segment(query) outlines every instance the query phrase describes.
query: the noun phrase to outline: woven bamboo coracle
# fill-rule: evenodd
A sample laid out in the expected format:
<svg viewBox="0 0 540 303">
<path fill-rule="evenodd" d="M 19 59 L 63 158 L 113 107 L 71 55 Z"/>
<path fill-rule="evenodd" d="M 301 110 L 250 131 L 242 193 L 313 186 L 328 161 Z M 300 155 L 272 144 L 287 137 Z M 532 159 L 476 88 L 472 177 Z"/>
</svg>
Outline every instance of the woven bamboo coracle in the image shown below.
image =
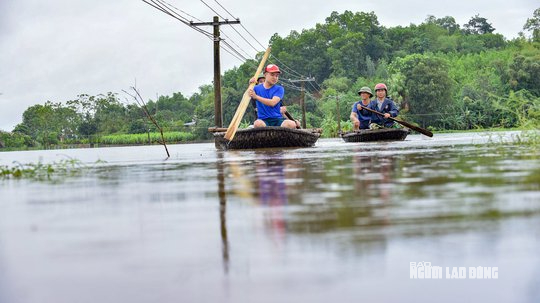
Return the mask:
<svg viewBox="0 0 540 303">
<path fill-rule="evenodd" d="M 264 127 L 260 128 L 241 129 L 237 131 L 233 140 L 229 141 L 224 138 L 225 132 L 220 132 L 214 133 L 215 145 L 217 149 L 247 149 L 270 148 L 304 147 L 310 147 L 314 145 L 320 136 L 320 130 L 298 129 L 294 129 L 282 127 Z"/>
<path fill-rule="evenodd" d="M 383 141 L 400 141 L 405 139 L 409 133 L 409 129 L 403 129 L 390 128 L 386 129 L 372 129 L 347 132 L 340 135 L 345 142 L 360 142 Z"/>
</svg>

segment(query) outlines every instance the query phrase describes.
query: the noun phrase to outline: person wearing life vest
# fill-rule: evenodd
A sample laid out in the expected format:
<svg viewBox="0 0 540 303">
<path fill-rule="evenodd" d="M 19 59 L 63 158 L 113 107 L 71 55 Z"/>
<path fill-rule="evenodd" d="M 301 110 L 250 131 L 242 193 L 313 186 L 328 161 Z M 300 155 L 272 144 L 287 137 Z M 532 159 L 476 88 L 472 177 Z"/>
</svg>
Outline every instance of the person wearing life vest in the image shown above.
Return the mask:
<svg viewBox="0 0 540 303">
<path fill-rule="evenodd" d="M 372 119 L 373 114 L 366 110 L 361 108 L 361 106 L 365 107 L 370 108 L 371 99 L 373 96 L 372 92 L 370 88 L 365 86 L 358 91 L 358 95 L 360 95 L 361 99 L 353 104 L 351 113 L 350 118 L 353 123 L 353 127 L 355 131 L 362 129 L 368 129 Z"/>
<path fill-rule="evenodd" d="M 372 114 L 372 122 L 369 128 L 375 129 L 378 128 L 391 128 L 395 126 L 395 122 L 387 119 L 387 118 L 392 117 L 396 117 L 399 112 L 395 104 L 391 99 L 387 98 L 387 86 L 383 83 L 377 83 L 375 89 L 376 99 L 371 101 L 370 108 L 384 114 L 384 117 L 377 114 Z"/>
<path fill-rule="evenodd" d="M 270 64 L 265 68 L 264 75 L 265 79 L 263 83 L 255 85 L 253 88 L 249 90 L 249 94 L 252 99 L 256 100 L 257 112 L 257 120 L 253 123 L 254 127 L 277 126 L 292 128 L 296 128 L 296 124 L 295 121 L 289 120 L 284 118 L 280 110 L 282 100 L 284 96 L 284 88 L 277 84 L 281 72 L 276 64 Z"/>
</svg>

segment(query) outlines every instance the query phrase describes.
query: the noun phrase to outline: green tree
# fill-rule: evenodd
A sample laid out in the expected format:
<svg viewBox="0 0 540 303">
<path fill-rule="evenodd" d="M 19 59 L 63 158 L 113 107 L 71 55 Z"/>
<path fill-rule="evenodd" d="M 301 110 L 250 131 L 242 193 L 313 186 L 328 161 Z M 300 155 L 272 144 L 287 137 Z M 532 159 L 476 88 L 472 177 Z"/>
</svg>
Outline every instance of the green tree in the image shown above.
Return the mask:
<svg viewBox="0 0 540 303">
<path fill-rule="evenodd" d="M 454 18 L 450 16 L 446 16 L 442 18 L 436 18 L 436 17 L 432 15 L 428 15 L 425 22 L 427 23 L 431 23 L 437 25 L 446 30 L 446 31 L 448 35 L 452 35 L 457 32 L 458 32 L 460 28 L 459 24 L 457 24 Z"/>
<path fill-rule="evenodd" d="M 58 128 L 55 127 L 54 122 L 55 119 L 51 119 L 54 115 L 52 103 L 48 102 L 44 105 L 34 105 L 25 110 L 23 114 L 23 120 L 21 124 L 15 127 L 16 131 L 21 132 L 29 136 L 34 140 L 38 142 L 44 147 L 48 147 L 58 141 L 56 136 L 58 135 Z"/>
<path fill-rule="evenodd" d="M 518 90 L 525 89 L 531 92 L 536 96 L 540 96 L 540 52 L 538 51 L 529 55 L 516 54 L 509 67 L 507 78 L 509 82 L 510 88 L 516 91 Z"/>
<path fill-rule="evenodd" d="M 533 16 L 532 18 L 528 18 L 524 26 L 523 27 L 524 30 L 532 32 L 532 40 L 536 42 L 540 42 L 540 8 L 539 8 L 534 11 Z"/>
<path fill-rule="evenodd" d="M 424 55 L 414 54 L 401 59 L 396 60 L 392 65 L 393 72 L 401 73 L 405 78 L 403 91 L 404 89 L 409 93 L 410 103 L 410 114 L 414 116 L 415 120 L 424 126 L 429 125 L 437 126 L 437 113 L 444 112 L 451 103 L 452 82 L 448 74 L 448 65 L 444 60 L 430 55 Z"/>
<path fill-rule="evenodd" d="M 146 121 L 142 119 L 135 119 L 137 120 L 132 120 L 129 122 L 128 133 L 133 134 L 147 133 L 148 131 L 148 125 Z"/>
<path fill-rule="evenodd" d="M 110 92 L 105 95 L 98 95 L 95 101 L 95 107 L 96 109 L 94 117 L 96 120 L 98 127 L 98 132 L 104 134 L 109 134 L 125 132 L 127 128 L 127 117 L 125 107 L 118 99 L 117 94 L 116 94 Z"/>
<path fill-rule="evenodd" d="M 86 115 L 82 120 L 79 125 L 78 127 L 78 131 L 82 138 L 91 138 L 91 137 L 96 135 L 98 131 L 98 126 L 96 120 Z"/>
<path fill-rule="evenodd" d="M 479 14 L 476 15 L 470 19 L 468 23 L 464 24 L 464 32 L 467 34 L 482 34 L 493 33 L 495 30 L 490 23 L 488 23 L 486 18 L 480 17 Z"/>
</svg>

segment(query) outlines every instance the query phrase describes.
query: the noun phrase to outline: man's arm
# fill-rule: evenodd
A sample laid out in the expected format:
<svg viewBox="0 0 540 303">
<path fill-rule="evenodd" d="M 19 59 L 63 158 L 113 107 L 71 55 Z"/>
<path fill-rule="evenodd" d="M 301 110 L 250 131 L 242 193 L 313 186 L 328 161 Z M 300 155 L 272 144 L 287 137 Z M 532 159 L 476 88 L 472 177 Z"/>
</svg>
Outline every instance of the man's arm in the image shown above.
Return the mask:
<svg viewBox="0 0 540 303">
<path fill-rule="evenodd" d="M 256 95 L 256 94 L 252 89 L 249 92 L 249 96 L 250 94 L 251 98 L 256 100 L 268 106 L 272 106 L 272 107 L 276 105 L 280 102 L 281 98 L 275 96 L 271 99 L 266 98 Z"/>
<path fill-rule="evenodd" d="M 350 118 L 352 122 L 358 122 L 359 120 L 358 116 L 356 112 L 351 112 Z"/>
<path fill-rule="evenodd" d="M 390 110 L 389 112 L 392 117 L 396 117 L 398 115 L 399 111 L 396 106 L 394 102 L 392 101 L 390 101 Z"/>
</svg>

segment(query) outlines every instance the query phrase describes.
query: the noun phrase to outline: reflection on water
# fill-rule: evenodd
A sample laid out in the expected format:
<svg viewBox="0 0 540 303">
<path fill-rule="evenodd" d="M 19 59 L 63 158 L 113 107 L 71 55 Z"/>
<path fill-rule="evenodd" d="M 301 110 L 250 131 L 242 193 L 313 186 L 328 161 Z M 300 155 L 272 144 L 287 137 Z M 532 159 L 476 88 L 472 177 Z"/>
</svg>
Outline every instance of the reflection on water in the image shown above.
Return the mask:
<svg viewBox="0 0 540 303">
<path fill-rule="evenodd" d="M 228 274 L 229 268 L 229 243 L 227 233 L 226 212 L 227 200 L 226 202 L 225 181 L 223 155 L 222 153 L 218 153 L 218 159 L 220 159 L 216 162 L 217 168 L 218 189 L 219 203 L 220 231 L 222 242 L 222 250 L 223 264 L 224 272 Z"/>
<path fill-rule="evenodd" d="M 171 160 L 151 160 L 151 150 L 123 149 L 125 161 L 119 161 L 117 154 L 100 153 L 107 163 L 61 182 L 22 180 L 3 180 L 0 207 L 0 300 L 8 302 L 201 302 L 325 302 L 329 300 L 391 302 L 447 302 L 464 301 L 455 294 L 466 293 L 473 301 L 538 302 L 540 231 L 540 152 L 535 148 L 505 144 L 478 144 L 475 136 L 456 134 L 427 140 L 419 136 L 409 136 L 406 141 L 393 143 L 348 144 L 335 140 L 321 140 L 315 148 L 305 149 L 245 151 L 216 151 L 211 144 L 171 146 Z M 499 266 L 499 280 L 409 280 L 409 263 L 423 261 L 439 266 Z M 95 157 L 85 154 L 87 162 L 95 161 Z"/>
</svg>

